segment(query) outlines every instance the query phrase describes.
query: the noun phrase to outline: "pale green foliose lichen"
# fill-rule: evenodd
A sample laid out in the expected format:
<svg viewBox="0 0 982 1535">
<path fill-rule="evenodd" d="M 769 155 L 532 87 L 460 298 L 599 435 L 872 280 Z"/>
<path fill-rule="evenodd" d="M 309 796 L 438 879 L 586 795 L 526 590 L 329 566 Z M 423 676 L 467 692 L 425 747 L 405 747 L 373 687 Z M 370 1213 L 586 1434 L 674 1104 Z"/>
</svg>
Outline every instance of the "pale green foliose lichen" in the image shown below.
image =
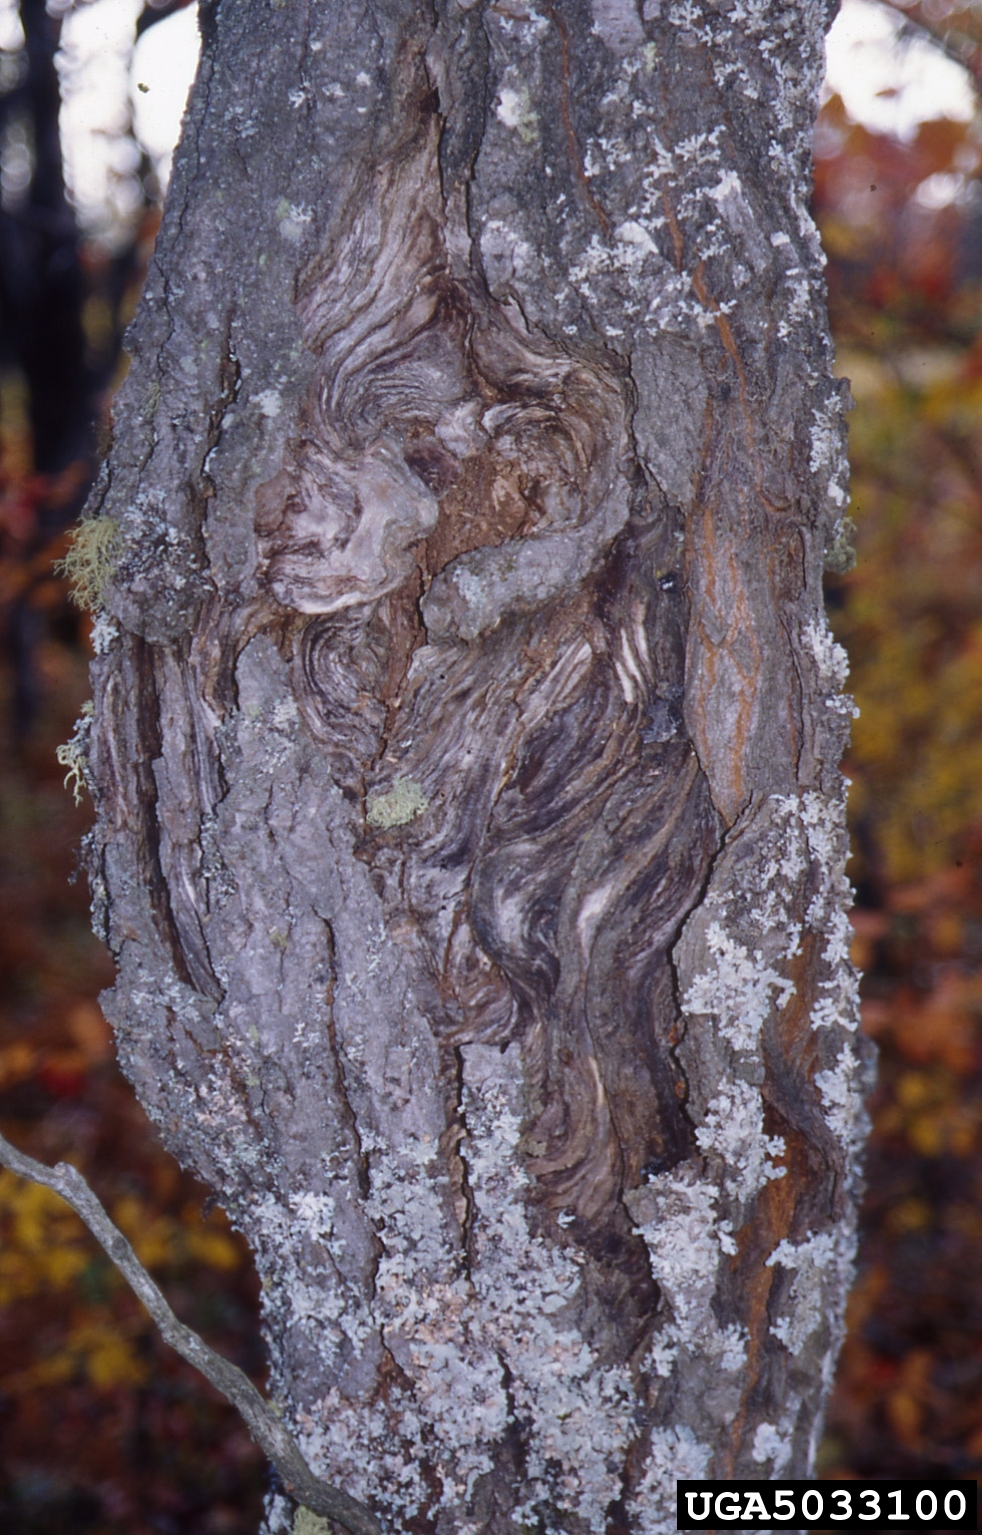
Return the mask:
<svg viewBox="0 0 982 1535">
<path fill-rule="evenodd" d="M 318 1515 L 306 1507 L 299 1507 L 296 1512 L 293 1523 L 292 1535 L 330 1535 L 331 1526 L 328 1520 Z"/>
<path fill-rule="evenodd" d="M 405 824 L 428 809 L 429 801 L 420 785 L 405 776 L 399 776 L 389 791 L 383 794 L 372 796 L 368 802 L 366 817 L 369 824 L 380 829 L 386 829 Z"/>
</svg>

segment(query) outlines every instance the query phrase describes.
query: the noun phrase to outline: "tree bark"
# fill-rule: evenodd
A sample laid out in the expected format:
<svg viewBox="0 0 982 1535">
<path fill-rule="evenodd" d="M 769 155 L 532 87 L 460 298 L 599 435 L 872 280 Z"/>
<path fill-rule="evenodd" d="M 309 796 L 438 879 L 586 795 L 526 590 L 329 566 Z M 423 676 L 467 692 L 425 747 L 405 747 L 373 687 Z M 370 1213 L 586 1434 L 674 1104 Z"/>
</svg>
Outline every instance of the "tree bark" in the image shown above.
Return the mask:
<svg viewBox="0 0 982 1535">
<path fill-rule="evenodd" d="M 312 1466 L 403 1529 L 457 1535 L 674 1530 L 675 1477 L 806 1475 L 839 1342 L 852 1253 L 864 1072 L 848 938 L 841 756 L 851 709 L 822 607 L 821 566 L 844 511 L 844 392 L 831 376 L 819 242 L 808 212 L 811 137 L 831 5 L 753 0 L 368 0 L 364 5 L 226 0 L 204 12 L 205 45 L 94 511 L 119 523 L 115 567 L 98 624 L 91 763 L 100 815 L 91 854 L 98 924 L 120 967 L 107 1003 L 125 1068 L 172 1151 L 211 1183 L 253 1247 L 261 1276 L 273 1393 Z M 271 1497 L 268 1530 L 288 1529 L 288 1500 Z"/>
</svg>

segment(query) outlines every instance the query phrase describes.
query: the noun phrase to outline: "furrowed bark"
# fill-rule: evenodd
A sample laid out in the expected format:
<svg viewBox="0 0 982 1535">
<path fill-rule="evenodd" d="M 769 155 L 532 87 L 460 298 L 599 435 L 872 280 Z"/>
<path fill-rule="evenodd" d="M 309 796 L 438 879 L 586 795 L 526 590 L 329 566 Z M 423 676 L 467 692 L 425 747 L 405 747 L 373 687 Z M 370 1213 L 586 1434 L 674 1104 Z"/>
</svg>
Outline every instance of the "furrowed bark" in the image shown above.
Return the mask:
<svg viewBox="0 0 982 1535">
<path fill-rule="evenodd" d="M 209 28 L 97 506 L 122 529 L 98 638 L 91 764 L 100 812 L 92 859 L 98 921 L 120 965 L 107 1005 L 125 1066 L 170 1148 L 214 1186 L 257 1253 L 275 1393 L 312 1466 L 402 1528 L 450 1535 L 673 1530 L 675 1477 L 806 1474 L 838 1345 L 851 1260 L 863 1073 L 848 945 L 840 757 L 851 710 L 821 604 L 821 567 L 844 510 L 843 393 L 831 375 L 819 246 L 807 209 L 810 143 L 829 9 L 816 1 L 679 0 L 330 5 L 222 0 Z M 268 1529 L 286 1528 L 286 1503 L 272 1499 Z"/>
</svg>

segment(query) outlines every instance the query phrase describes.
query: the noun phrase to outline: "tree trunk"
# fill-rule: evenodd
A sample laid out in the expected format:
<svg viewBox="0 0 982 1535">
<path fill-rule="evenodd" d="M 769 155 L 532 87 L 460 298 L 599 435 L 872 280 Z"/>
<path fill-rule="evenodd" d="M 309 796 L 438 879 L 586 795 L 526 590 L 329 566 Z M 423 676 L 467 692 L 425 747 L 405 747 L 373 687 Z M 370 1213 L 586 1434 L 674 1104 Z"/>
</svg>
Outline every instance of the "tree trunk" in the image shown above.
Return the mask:
<svg viewBox="0 0 982 1535">
<path fill-rule="evenodd" d="M 124 1065 L 170 1149 L 212 1184 L 257 1255 L 274 1394 L 315 1468 L 390 1518 L 394 1529 L 462 1535 L 674 1530 L 675 1477 L 806 1475 L 839 1342 L 851 1261 L 863 1076 L 848 939 L 840 758 L 851 711 L 822 609 L 821 567 L 844 509 L 843 392 L 831 376 L 819 244 L 808 210 L 811 138 L 829 9 L 821 0 L 368 1 L 224 0 L 204 13 L 205 45 L 96 507 L 120 528 L 97 639 L 92 766 L 100 814 L 92 854 L 98 922 L 120 966 L 108 1004 Z M 269 1530 L 288 1529 L 288 1500 L 271 1497 Z"/>
</svg>

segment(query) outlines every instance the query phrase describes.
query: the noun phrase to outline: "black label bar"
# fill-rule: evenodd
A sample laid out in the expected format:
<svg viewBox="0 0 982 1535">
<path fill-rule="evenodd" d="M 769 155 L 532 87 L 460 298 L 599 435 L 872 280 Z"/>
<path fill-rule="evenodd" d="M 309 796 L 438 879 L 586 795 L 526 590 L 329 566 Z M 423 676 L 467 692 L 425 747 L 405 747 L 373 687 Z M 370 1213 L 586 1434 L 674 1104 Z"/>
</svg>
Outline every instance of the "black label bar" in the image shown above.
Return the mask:
<svg viewBox="0 0 982 1535">
<path fill-rule="evenodd" d="M 703 1530 L 806 1529 L 862 1531 L 977 1530 L 977 1488 L 975 1480 L 822 1481 L 794 1480 L 701 1481 L 677 1481 L 677 1527 L 679 1531 Z"/>
</svg>

